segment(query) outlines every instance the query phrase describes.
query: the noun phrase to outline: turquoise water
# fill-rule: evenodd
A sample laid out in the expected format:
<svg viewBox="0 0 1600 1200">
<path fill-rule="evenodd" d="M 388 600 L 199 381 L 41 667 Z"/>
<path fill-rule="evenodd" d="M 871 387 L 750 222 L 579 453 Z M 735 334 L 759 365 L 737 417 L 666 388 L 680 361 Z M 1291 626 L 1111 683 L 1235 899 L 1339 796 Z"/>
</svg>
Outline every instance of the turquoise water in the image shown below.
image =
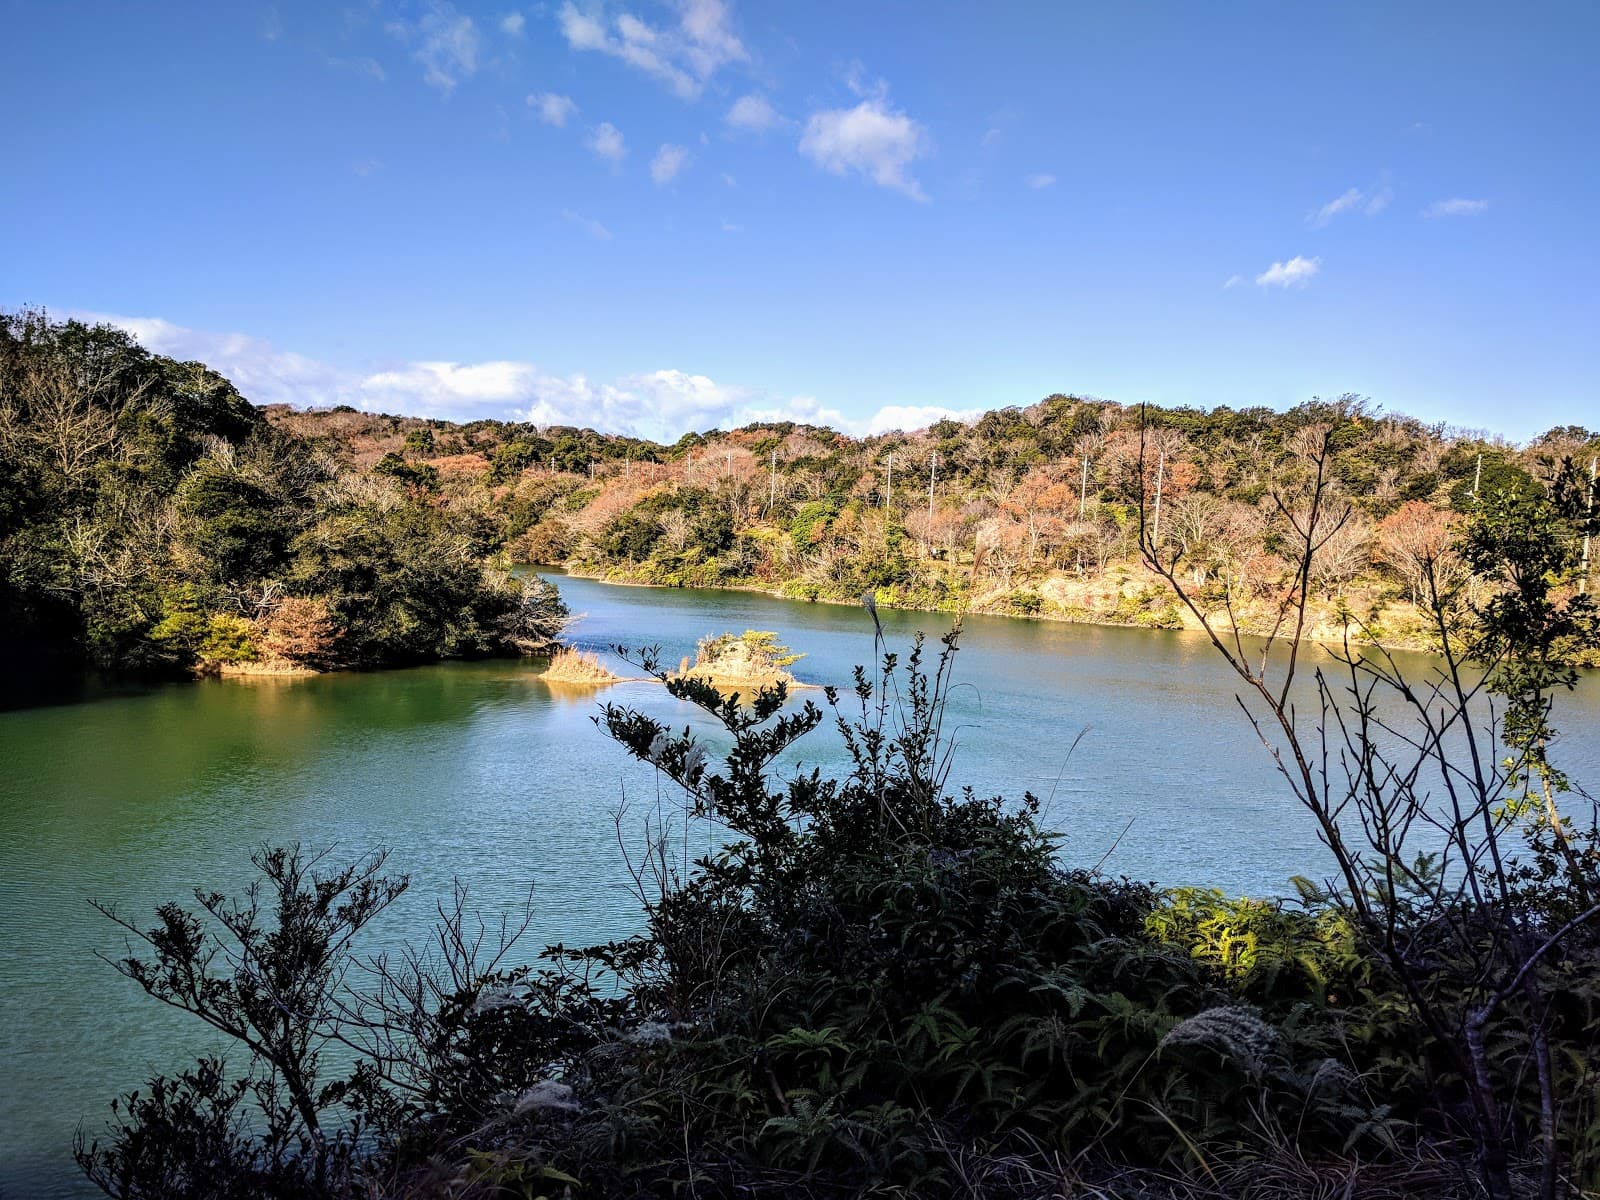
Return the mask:
<svg viewBox="0 0 1600 1200">
<path fill-rule="evenodd" d="M 86 902 L 98 898 L 140 917 L 197 886 L 228 889 L 249 878 L 248 853 L 262 842 L 296 840 L 351 856 L 376 845 L 392 848 L 391 868 L 412 874 L 413 888 L 375 927 L 374 950 L 423 935 L 457 875 L 489 917 L 517 906 L 531 888 L 537 917 L 526 951 L 552 941 L 591 942 L 631 932 L 637 924 L 613 813 L 628 798 L 620 836 L 636 844 L 641 810 L 654 804 L 656 781 L 594 728 L 599 698 L 646 707 L 681 723 L 693 717 L 652 684 L 623 684 L 600 693 L 546 688 L 533 662 L 488 662 L 293 680 L 216 681 L 80 693 L 73 702 L 0 712 L 0 913 L 6 948 L 0 975 L 0 1192 L 9 1197 L 83 1195 L 69 1152 L 75 1127 L 100 1128 L 109 1099 L 154 1072 L 178 1069 L 209 1043 L 177 1015 L 157 1008 L 94 956 L 119 953 L 122 939 Z M 1051 825 L 1065 832 L 1067 861 L 1168 884 L 1211 884 L 1238 893 L 1278 893 L 1291 873 L 1318 873 L 1325 863 L 1309 819 L 1297 810 L 1234 701 L 1234 680 L 1199 636 L 971 617 L 962 640 L 952 704 L 959 743 L 951 783 L 1016 797 L 1028 789 L 1047 799 Z M 848 685 L 852 667 L 873 657 L 871 621 L 860 609 L 801 604 L 748 594 L 635 589 L 562 578 L 580 646 L 658 643 L 672 665 L 706 633 L 770 628 L 807 657 L 793 668 L 802 682 Z M 1600 784 L 1600 677 L 1588 677 L 1558 722 L 1568 732 L 1563 759 L 1581 784 Z M 904 648 L 914 630 L 943 633 L 944 617 L 882 613 L 890 648 Z M 792 757 L 826 765 L 839 761 L 837 738 L 820 730 Z"/>
</svg>

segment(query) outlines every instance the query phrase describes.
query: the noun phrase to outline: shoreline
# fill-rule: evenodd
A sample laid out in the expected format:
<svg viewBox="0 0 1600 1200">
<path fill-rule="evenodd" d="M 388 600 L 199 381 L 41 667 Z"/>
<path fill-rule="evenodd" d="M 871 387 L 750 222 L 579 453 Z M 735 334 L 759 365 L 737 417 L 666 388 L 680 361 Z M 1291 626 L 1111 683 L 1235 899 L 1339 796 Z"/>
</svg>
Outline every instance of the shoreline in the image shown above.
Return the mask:
<svg viewBox="0 0 1600 1200">
<path fill-rule="evenodd" d="M 1065 612 L 1016 613 L 979 608 L 962 610 L 880 602 L 884 609 L 897 612 L 942 614 L 954 617 L 979 616 L 1013 621 L 1091 626 L 1136 630 L 1153 633 L 1187 633 L 1207 637 L 1206 631 L 1195 622 L 1187 610 L 1180 610 L 1180 625 L 1175 627 L 1114 619 L 1087 609 L 1088 617 Z M 559 564 L 519 564 L 533 571 L 560 571 L 563 576 L 617 587 L 672 591 L 710 591 L 761 595 L 798 604 L 825 604 L 843 608 L 862 607 L 861 602 L 822 596 L 800 597 L 787 594 L 781 590 L 752 584 L 694 588 L 617 578 Z M 1383 650 L 1423 654 L 1434 653 L 1430 645 L 1413 639 L 1395 638 L 1359 643 Z M 1320 625 L 1308 629 L 1301 640 L 1322 646 L 1343 644 L 1343 636 L 1317 636 Z M 1264 639 L 1268 634 L 1252 630 L 1248 625 L 1239 627 L 1242 636 Z M 1219 626 L 1216 633 L 1225 637 L 1232 628 Z"/>
</svg>

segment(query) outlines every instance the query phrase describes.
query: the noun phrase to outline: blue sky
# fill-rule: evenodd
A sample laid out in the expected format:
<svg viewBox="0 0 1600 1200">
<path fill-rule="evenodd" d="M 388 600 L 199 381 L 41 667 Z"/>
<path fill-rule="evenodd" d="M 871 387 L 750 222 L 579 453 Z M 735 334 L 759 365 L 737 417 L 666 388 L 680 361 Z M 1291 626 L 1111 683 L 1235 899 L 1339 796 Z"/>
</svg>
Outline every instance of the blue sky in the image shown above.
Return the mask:
<svg viewBox="0 0 1600 1200">
<path fill-rule="evenodd" d="M 641 0 L 528 4 L 427 0 L 226 4 L 0 0 L 0 302 L 117 319 L 159 351 L 213 361 L 259 402 L 337 403 L 452 417 L 516 416 L 666 436 L 760 416 L 802 416 L 866 430 L 1079 392 L 1129 403 L 1273 405 L 1356 391 L 1394 412 L 1525 438 L 1559 422 L 1600 425 L 1600 260 L 1594 226 L 1600 207 L 1600 4 L 1407 0 L 1323 6 L 1142 0 L 1016 4 Z"/>
</svg>

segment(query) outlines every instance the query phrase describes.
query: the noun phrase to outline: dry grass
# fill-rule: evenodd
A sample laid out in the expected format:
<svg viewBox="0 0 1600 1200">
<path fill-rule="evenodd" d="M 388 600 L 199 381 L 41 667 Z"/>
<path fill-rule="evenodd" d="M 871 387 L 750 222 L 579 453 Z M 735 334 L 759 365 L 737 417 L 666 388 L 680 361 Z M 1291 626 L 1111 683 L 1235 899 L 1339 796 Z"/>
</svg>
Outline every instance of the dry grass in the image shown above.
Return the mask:
<svg viewBox="0 0 1600 1200">
<path fill-rule="evenodd" d="M 540 676 L 545 682 L 593 686 L 600 686 L 620 681 L 619 677 L 609 670 L 595 654 L 570 647 L 561 647 L 552 655 L 548 669 Z"/>
</svg>

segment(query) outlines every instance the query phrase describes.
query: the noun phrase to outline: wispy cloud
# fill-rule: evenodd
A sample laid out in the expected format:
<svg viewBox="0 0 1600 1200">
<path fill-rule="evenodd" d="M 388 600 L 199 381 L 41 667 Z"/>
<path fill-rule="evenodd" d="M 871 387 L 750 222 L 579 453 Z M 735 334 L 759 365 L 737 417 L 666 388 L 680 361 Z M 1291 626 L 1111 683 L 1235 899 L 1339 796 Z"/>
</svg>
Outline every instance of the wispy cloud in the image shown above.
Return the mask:
<svg viewBox="0 0 1600 1200">
<path fill-rule="evenodd" d="M 391 35 L 414 46 L 413 58 L 422 65 L 424 82 L 448 96 L 460 82 L 477 72 L 480 37 L 472 18 L 459 12 L 449 0 L 430 0 L 426 11 L 414 22 L 392 20 L 386 27 Z"/>
<path fill-rule="evenodd" d="M 865 176 L 880 186 L 898 191 L 922 203 L 929 199 L 909 171 L 912 164 L 927 152 L 928 139 L 922 126 L 904 113 L 896 110 L 882 97 L 867 98 L 853 108 L 826 110 L 811 114 L 798 147 L 802 154 L 823 169 L 840 176 L 853 173 Z"/>
<path fill-rule="evenodd" d="M 569 96 L 553 93 L 537 93 L 526 96 L 526 103 L 535 113 L 540 121 L 548 125 L 559 127 L 565 126 L 570 117 L 579 110 L 576 104 Z"/>
<path fill-rule="evenodd" d="M 724 120 L 731 128 L 753 132 L 765 132 L 783 123 L 783 119 L 765 96 L 758 93 L 752 93 L 743 96 L 734 102 L 725 115 Z"/>
<path fill-rule="evenodd" d="M 521 12 L 514 11 L 507 14 L 500 20 L 499 25 L 502 31 L 511 37 L 519 37 L 525 32 L 525 18 Z"/>
<path fill-rule="evenodd" d="M 590 236 L 598 240 L 607 241 L 612 239 L 612 235 L 608 228 L 599 221 L 582 215 L 571 210 L 563 210 L 561 214 L 563 221 L 582 230 Z"/>
<path fill-rule="evenodd" d="M 277 347 L 267 341 L 240 333 L 214 333 L 192 329 L 158 318 L 76 311 L 66 315 L 91 323 L 104 323 L 126 330 L 150 351 L 185 361 L 202 361 L 231 380 L 247 398 L 258 404 L 328 405 L 360 402 L 359 375 Z"/>
<path fill-rule="evenodd" d="M 1376 216 L 1387 208 L 1393 199 L 1393 187 L 1389 173 L 1385 172 L 1376 186 L 1367 193 L 1366 202 L 1362 211 L 1369 217 Z"/>
<path fill-rule="evenodd" d="M 1323 205 L 1308 216 L 1307 220 L 1310 225 L 1317 228 L 1324 227 L 1336 217 L 1344 213 L 1355 209 L 1362 203 L 1363 193 L 1360 189 L 1350 188 L 1339 196 Z"/>
<path fill-rule="evenodd" d="M 1340 216 L 1349 213 L 1359 211 L 1370 217 L 1376 216 L 1387 208 L 1392 199 L 1393 191 L 1389 173 L 1385 171 L 1377 183 L 1366 189 L 1352 187 L 1308 214 L 1305 221 L 1313 228 L 1323 228 Z"/>
<path fill-rule="evenodd" d="M 1036 190 L 1046 189 L 1054 185 L 1057 181 L 1056 176 L 1048 173 L 1035 173 L 1025 177 L 1024 182 L 1028 188 Z"/>
<path fill-rule="evenodd" d="M 588 143 L 591 150 L 598 158 L 614 163 L 620 163 L 627 153 L 625 141 L 620 131 L 608 122 L 603 122 L 592 130 Z"/>
<path fill-rule="evenodd" d="M 383 165 L 381 160 L 373 155 L 358 160 L 352 164 L 352 171 L 360 177 L 369 177 L 377 172 Z"/>
<path fill-rule="evenodd" d="M 1486 199 L 1474 199 L 1456 197 L 1435 201 L 1422 210 L 1422 217 L 1429 219 L 1480 215 L 1488 209 L 1490 202 Z"/>
<path fill-rule="evenodd" d="M 926 428 L 942 420 L 952 420 L 967 423 L 977 419 L 982 414 L 977 410 L 956 410 L 940 406 L 910 406 L 890 405 L 881 408 L 863 421 L 846 423 L 844 427 L 860 435 L 870 436 L 893 431 L 912 431 Z"/>
<path fill-rule="evenodd" d="M 681 98 L 690 99 L 699 95 L 707 81 L 724 65 L 749 60 L 749 53 L 732 29 L 731 16 L 723 0 L 679 0 L 676 26 L 655 26 L 625 11 L 608 22 L 567 0 L 557 13 L 558 25 L 569 46 L 575 51 L 590 51 L 609 55 L 660 81 Z"/>
<path fill-rule="evenodd" d="M 664 186 L 670 182 L 680 173 L 690 160 L 689 150 L 681 145 L 663 144 L 654 157 L 650 165 L 651 178 L 657 186 Z"/>
<path fill-rule="evenodd" d="M 1302 287 L 1320 271 L 1320 257 L 1307 258 L 1298 255 L 1284 262 L 1275 262 L 1255 277 L 1256 285 L 1265 288 L 1276 287 L 1281 288 Z"/>
<path fill-rule="evenodd" d="M 279 349 L 267 341 L 242 334 L 216 334 L 182 327 L 161 319 L 72 312 L 78 318 L 104 322 L 127 330 L 153 352 L 206 362 L 233 381 L 255 403 L 318 407 L 347 404 L 369 411 L 460 419 L 500 418 L 549 425 L 572 425 L 672 442 L 686 431 L 736 427 L 756 421 L 790 420 L 828 426 L 860 435 L 925 427 L 941 419 L 971 420 L 976 414 L 935 406 L 887 406 L 863 418 L 851 418 L 811 396 L 782 396 L 763 390 L 721 383 L 703 374 L 672 368 L 620 375 L 607 384 L 582 373 L 559 375 L 518 359 L 462 362 L 441 359 L 401 362 L 364 369 L 342 368 Z"/>
</svg>

